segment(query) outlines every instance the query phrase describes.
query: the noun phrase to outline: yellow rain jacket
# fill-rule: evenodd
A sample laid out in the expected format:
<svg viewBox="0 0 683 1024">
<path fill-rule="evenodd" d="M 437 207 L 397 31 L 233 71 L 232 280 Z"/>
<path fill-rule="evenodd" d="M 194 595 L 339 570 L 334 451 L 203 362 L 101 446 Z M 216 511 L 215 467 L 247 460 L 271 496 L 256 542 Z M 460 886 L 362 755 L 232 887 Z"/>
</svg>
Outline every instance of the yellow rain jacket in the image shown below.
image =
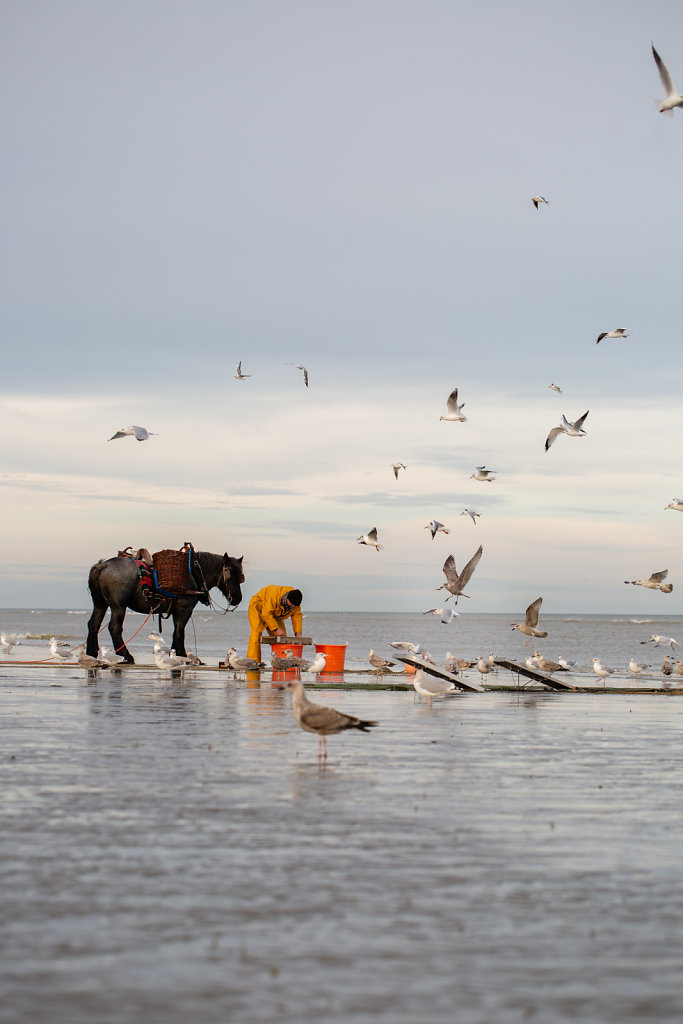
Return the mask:
<svg viewBox="0 0 683 1024">
<path fill-rule="evenodd" d="M 279 628 L 286 632 L 285 620 L 291 618 L 294 634 L 301 634 L 302 628 L 302 615 L 300 607 L 291 608 L 282 606 L 282 598 L 295 587 L 289 586 L 267 585 L 253 595 L 249 602 L 248 611 L 249 622 L 251 631 L 247 656 L 261 662 L 261 635 L 265 629 L 270 636 L 276 635 Z"/>
</svg>

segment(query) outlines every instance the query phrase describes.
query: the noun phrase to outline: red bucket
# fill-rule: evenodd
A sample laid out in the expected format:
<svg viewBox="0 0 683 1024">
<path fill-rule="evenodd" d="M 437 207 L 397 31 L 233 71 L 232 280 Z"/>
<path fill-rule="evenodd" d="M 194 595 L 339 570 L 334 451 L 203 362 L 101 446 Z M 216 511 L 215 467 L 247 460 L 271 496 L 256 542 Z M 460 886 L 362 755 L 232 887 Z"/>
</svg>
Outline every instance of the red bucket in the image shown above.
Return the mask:
<svg viewBox="0 0 683 1024">
<path fill-rule="evenodd" d="M 326 657 L 324 673 L 332 672 L 341 673 L 344 671 L 346 648 L 348 644 L 315 644 L 316 653 L 323 653 Z"/>
</svg>

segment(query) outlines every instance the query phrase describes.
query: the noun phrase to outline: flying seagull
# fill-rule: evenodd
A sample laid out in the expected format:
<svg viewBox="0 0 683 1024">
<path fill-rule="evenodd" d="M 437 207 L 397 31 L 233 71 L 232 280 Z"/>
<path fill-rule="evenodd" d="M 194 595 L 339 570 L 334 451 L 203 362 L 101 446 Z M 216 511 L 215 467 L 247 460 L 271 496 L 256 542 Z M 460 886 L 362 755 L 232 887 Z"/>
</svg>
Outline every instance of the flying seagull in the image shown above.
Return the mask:
<svg viewBox="0 0 683 1024">
<path fill-rule="evenodd" d="M 668 574 L 668 570 L 662 570 L 651 574 L 649 578 L 642 580 L 623 581 L 626 584 L 639 585 L 649 589 L 659 590 L 663 593 L 671 593 L 673 589 L 673 584 L 663 582 Z"/>
<path fill-rule="evenodd" d="M 127 436 L 134 436 L 137 441 L 143 441 L 148 440 L 150 436 L 158 436 L 154 432 L 148 431 L 145 427 L 134 425 L 123 428 L 121 428 L 111 437 L 107 440 L 109 441 Z"/>
<path fill-rule="evenodd" d="M 512 628 L 527 636 L 540 638 L 547 637 L 547 632 L 537 629 L 540 609 L 543 600 L 540 596 L 528 606 L 525 613 L 525 622 L 512 624 Z"/>
<path fill-rule="evenodd" d="M 535 195 L 531 200 L 537 210 L 539 209 L 540 204 L 544 204 L 549 205 L 549 202 L 543 197 L 539 195 Z"/>
<path fill-rule="evenodd" d="M 296 368 L 302 371 L 303 376 L 305 385 L 307 388 L 309 385 L 309 379 L 308 372 L 306 367 L 298 364 Z"/>
<path fill-rule="evenodd" d="M 421 613 L 424 615 L 431 614 L 440 616 L 442 623 L 447 624 L 451 622 L 453 618 L 461 614 L 450 608 L 433 608 Z"/>
<path fill-rule="evenodd" d="M 546 386 L 550 389 L 551 389 L 560 394 L 562 394 L 563 393 L 561 388 L 555 384 L 553 382 Z"/>
<path fill-rule="evenodd" d="M 400 469 L 406 470 L 404 469 L 408 468 L 403 464 L 398 462 L 391 465 L 396 479 L 398 479 Z"/>
<path fill-rule="evenodd" d="M 253 375 L 248 374 L 244 374 L 242 371 L 241 359 L 236 368 L 235 376 L 234 374 L 235 379 L 242 380 Z"/>
<path fill-rule="evenodd" d="M 670 509 L 681 511 L 683 511 L 683 499 L 679 498 L 673 498 L 671 502 L 665 507 L 665 510 Z"/>
<path fill-rule="evenodd" d="M 458 390 L 456 387 L 447 398 L 447 414 L 444 416 L 440 416 L 440 420 L 459 422 L 466 422 L 467 418 L 461 413 L 465 403 L 458 404 Z"/>
<path fill-rule="evenodd" d="M 481 514 L 468 508 L 466 508 L 458 515 L 462 516 L 464 515 L 469 517 L 472 521 L 476 527 L 476 519 L 482 515 Z"/>
<path fill-rule="evenodd" d="M 438 532 L 444 532 L 445 534 L 449 534 L 450 530 L 446 528 L 443 524 L 433 518 L 424 528 L 430 530 L 432 539 L 433 540 Z"/>
<path fill-rule="evenodd" d="M 458 575 L 453 554 L 448 556 L 443 566 L 443 571 L 446 577 L 446 582 L 436 589 L 446 589 L 450 596 L 454 596 L 456 605 L 459 597 L 470 597 L 463 593 L 478 564 L 483 552 L 481 544 L 475 553 Z M 446 597 L 444 601 L 448 601 L 450 597 Z"/>
<path fill-rule="evenodd" d="M 483 466 L 477 466 L 475 469 L 475 473 L 471 474 L 469 478 L 473 478 L 476 480 L 484 482 L 492 482 L 495 478 L 494 474 L 498 471 L 489 470 Z"/>
<path fill-rule="evenodd" d="M 573 422 L 568 421 L 563 413 L 562 420 L 560 425 L 550 430 L 545 442 L 545 451 L 547 452 L 558 436 L 563 433 L 573 437 L 583 437 L 587 433 L 582 428 L 589 411 L 586 411 L 583 415 Z"/>
<path fill-rule="evenodd" d="M 368 533 L 367 535 L 361 535 L 356 542 L 363 545 L 374 546 L 378 552 L 383 546 L 378 541 L 377 532 L 377 528 L 373 527 Z"/>
<path fill-rule="evenodd" d="M 607 332 L 602 332 L 598 337 L 595 344 L 599 344 L 601 340 L 606 338 L 623 339 L 628 338 L 627 330 L 629 329 L 618 328 L 613 331 Z"/>
<path fill-rule="evenodd" d="M 377 721 L 363 720 L 328 707 L 313 703 L 307 697 L 302 683 L 298 678 L 288 682 L 287 686 L 292 692 L 292 705 L 295 717 L 302 730 L 318 734 L 318 758 L 327 759 L 327 736 L 337 734 L 348 729 L 357 729 L 363 732 L 368 732 L 370 728 L 377 726 Z"/>
<path fill-rule="evenodd" d="M 651 635 L 647 641 L 640 641 L 641 644 L 653 643 L 654 647 L 663 646 L 669 646 L 673 650 L 674 646 L 678 646 L 680 643 L 673 638 L 662 635 Z"/>
<path fill-rule="evenodd" d="M 666 99 L 662 100 L 654 100 L 660 112 L 672 117 L 674 107 L 683 107 L 683 96 L 676 91 L 670 74 L 666 66 L 661 59 L 653 44 L 651 44 L 653 56 L 659 72 L 660 77 L 663 87 L 667 94 Z"/>
</svg>

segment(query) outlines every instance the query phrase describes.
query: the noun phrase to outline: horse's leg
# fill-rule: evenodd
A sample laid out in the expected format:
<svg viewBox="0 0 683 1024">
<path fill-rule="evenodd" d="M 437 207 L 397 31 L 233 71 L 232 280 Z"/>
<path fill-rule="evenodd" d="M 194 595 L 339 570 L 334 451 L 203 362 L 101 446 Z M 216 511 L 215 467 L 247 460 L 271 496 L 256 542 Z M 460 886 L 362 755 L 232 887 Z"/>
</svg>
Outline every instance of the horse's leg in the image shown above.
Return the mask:
<svg viewBox="0 0 683 1024">
<path fill-rule="evenodd" d="M 93 598 L 93 612 L 88 622 L 88 632 L 86 649 L 86 653 L 93 657 L 97 657 L 99 646 L 98 635 L 100 627 L 107 610 L 107 606 L 106 602 L 96 602 Z"/>
<path fill-rule="evenodd" d="M 109 630 L 113 645 L 114 651 L 124 658 L 127 663 L 134 664 L 134 659 L 126 647 L 123 640 L 123 625 L 126 612 L 126 607 L 112 606 L 109 626 Z"/>
<path fill-rule="evenodd" d="M 173 613 L 174 629 L 172 647 L 179 657 L 186 657 L 185 642 L 185 629 L 196 603 L 196 600 L 181 600 L 181 598 L 176 598 Z"/>
</svg>

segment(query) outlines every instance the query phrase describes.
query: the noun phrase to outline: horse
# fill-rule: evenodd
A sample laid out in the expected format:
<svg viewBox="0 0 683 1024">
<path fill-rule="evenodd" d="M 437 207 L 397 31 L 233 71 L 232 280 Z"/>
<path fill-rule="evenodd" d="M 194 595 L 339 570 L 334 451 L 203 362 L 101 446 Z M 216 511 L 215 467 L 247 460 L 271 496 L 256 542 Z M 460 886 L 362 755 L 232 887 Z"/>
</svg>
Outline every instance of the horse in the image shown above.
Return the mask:
<svg viewBox="0 0 683 1024">
<path fill-rule="evenodd" d="M 87 654 L 96 657 L 99 649 L 98 633 L 107 609 L 111 610 L 109 629 L 114 648 L 131 665 L 135 661 L 123 642 L 123 624 L 127 608 L 145 615 L 158 609 L 159 599 L 155 594 L 150 598 L 143 593 L 135 560 L 125 555 L 98 560 L 89 571 L 88 584 L 93 604 L 93 612 L 88 622 Z M 240 604 L 242 597 L 241 585 L 244 581 L 242 566 L 243 558 L 194 550 L 192 557 L 192 571 L 199 594 L 178 594 L 171 599 L 171 614 L 174 626 L 172 646 L 178 656 L 186 656 L 184 639 L 186 626 L 198 601 L 210 604 L 209 592 L 214 586 L 218 588 L 233 608 Z"/>
</svg>

